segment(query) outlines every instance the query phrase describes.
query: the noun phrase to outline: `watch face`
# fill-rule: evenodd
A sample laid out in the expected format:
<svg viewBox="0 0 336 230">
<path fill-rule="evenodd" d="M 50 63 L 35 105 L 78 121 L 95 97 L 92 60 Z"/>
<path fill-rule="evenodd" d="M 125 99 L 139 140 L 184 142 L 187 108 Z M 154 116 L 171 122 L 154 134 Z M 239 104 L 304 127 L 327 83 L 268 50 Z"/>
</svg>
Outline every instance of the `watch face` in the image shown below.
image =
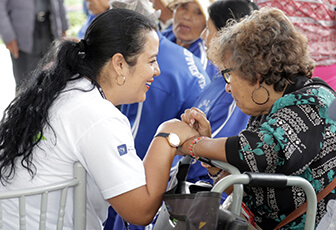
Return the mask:
<svg viewBox="0 0 336 230">
<path fill-rule="evenodd" d="M 170 144 L 174 147 L 178 147 L 180 143 L 180 140 L 177 134 L 173 133 L 170 133 L 169 138 L 168 136 Z"/>
</svg>

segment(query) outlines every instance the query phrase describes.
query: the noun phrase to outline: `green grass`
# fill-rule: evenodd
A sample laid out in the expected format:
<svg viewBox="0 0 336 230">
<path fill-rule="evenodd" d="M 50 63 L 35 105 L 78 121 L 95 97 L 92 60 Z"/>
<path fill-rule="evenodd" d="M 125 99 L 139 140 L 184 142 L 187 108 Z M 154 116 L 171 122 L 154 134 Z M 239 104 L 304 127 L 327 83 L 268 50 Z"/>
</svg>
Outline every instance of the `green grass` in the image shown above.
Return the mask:
<svg viewBox="0 0 336 230">
<path fill-rule="evenodd" d="M 82 12 L 69 12 L 68 14 L 68 18 L 69 28 L 67 31 L 67 36 L 76 37 L 78 32 L 80 29 L 82 25 L 85 21 L 86 17 L 84 13 Z"/>
<path fill-rule="evenodd" d="M 65 0 L 64 2 L 66 6 L 69 5 L 81 4 L 82 2 L 82 0 Z"/>
<path fill-rule="evenodd" d="M 77 37 L 76 36 L 82 25 L 85 22 L 86 16 L 82 10 L 78 10 L 80 11 L 71 11 L 67 13 L 68 18 L 69 28 L 67 32 L 67 36 L 73 37 Z M 82 5 L 82 0 L 65 0 L 65 5 L 66 7 L 75 5 L 80 6 Z"/>
</svg>

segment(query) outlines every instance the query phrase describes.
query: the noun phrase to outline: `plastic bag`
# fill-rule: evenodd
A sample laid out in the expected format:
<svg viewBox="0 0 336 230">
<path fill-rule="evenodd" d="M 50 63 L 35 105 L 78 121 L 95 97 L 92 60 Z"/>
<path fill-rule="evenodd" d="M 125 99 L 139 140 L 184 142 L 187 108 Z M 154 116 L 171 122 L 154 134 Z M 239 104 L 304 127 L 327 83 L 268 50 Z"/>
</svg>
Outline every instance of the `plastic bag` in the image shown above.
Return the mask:
<svg viewBox="0 0 336 230">
<path fill-rule="evenodd" d="M 336 228 L 336 200 L 330 200 L 327 205 L 327 212 L 321 220 L 316 229 L 317 230 L 335 230 Z"/>
</svg>

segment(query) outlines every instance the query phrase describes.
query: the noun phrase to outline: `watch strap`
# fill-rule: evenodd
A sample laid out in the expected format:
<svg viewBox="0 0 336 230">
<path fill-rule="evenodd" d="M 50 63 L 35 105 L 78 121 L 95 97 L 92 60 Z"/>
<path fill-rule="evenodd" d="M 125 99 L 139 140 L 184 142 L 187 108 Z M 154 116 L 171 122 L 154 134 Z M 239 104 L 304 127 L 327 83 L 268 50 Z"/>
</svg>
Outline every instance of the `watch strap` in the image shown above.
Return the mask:
<svg viewBox="0 0 336 230">
<path fill-rule="evenodd" d="M 168 137 L 170 133 L 161 132 L 156 135 L 154 136 L 157 137 Z"/>
<path fill-rule="evenodd" d="M 180 140 L 177 134 L 173 133 L 169 133 L 162 132 L 158 133 L 155 137 L 165 137 L 167 140 L 170 146 L 173 147 L 177 148 L 179 146 L 180 142 Z"/>
</svg>

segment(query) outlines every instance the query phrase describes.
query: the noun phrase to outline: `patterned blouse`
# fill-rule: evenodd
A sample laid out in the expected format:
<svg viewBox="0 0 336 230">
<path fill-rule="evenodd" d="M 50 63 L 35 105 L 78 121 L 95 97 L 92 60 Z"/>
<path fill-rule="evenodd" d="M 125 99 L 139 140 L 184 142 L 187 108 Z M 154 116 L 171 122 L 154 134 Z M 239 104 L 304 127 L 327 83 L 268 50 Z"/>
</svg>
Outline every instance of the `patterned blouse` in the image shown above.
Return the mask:
<svg viewBox="0 0 336 230">
<path fill-rule="evenodd" d="M 335 177 L 336 167 L 336 122 L 328 117 L 328 108 L 336 97 L 336 93 L 325 83 L 318 78 L 297 77 L 297 83 L 288 86 L 283 96 L 274 103 L 268 114 L 256 117 L 251 117 L 246 130 L 242 131 L 238 136 L 229 137 L 226 144 L 227 161 L 239 168 L 241 172 L 247 171 L 254 172 L 279 173 L 300 176 L 308 180 L 313 186 L 316 192 L 323 190 Z M 256 223 L 263 229 L 272 229 L 288 215 L 306 201 L 303 189 L 296 187 L 288 187 L 280 189 L 245 186 L 245 192 L 244 201 L 254 214 Z M 316 223 L 317 225 L 325 213 L 328 200 L 336 198 L 335 189 L 325 199 L 318 203 Z M 284 229 L 304 229 L 305 214 L 284 227 Z"/>
</svg>

